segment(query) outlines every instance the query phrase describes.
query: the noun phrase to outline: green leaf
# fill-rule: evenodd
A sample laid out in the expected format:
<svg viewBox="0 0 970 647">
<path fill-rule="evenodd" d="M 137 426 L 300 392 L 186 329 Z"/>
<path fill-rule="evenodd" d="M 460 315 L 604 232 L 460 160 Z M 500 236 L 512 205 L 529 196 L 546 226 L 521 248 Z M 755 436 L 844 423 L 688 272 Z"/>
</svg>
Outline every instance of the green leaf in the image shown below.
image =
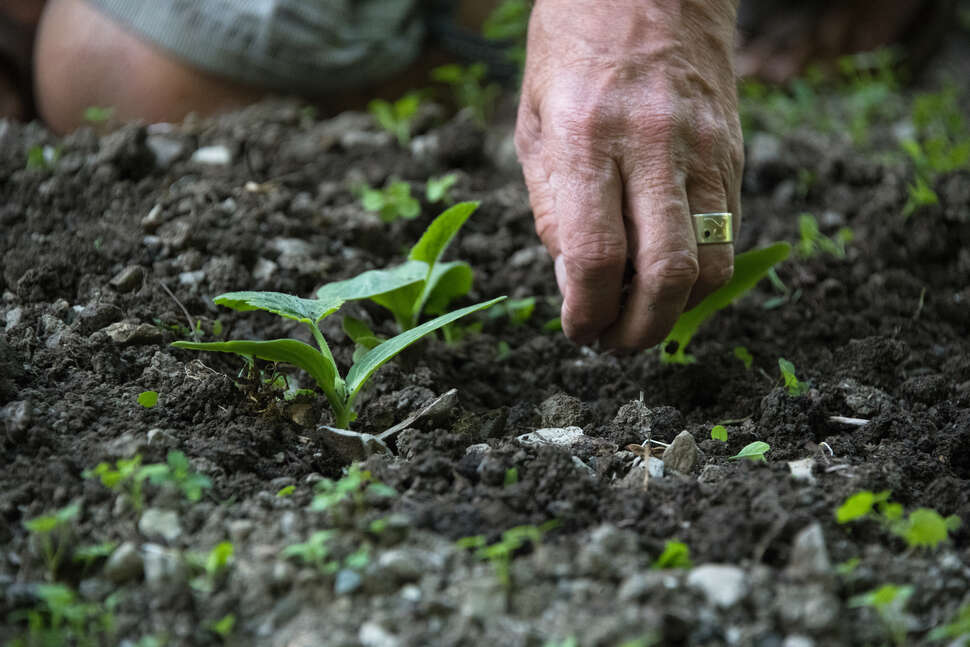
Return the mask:
<svg viewBox="0 0 970 647">
<path fill-rule="evenodd" d="M 447 263 L 436 263 L 426 286 L 427 298 L 420 310 L 433 314 L 441 314 L 447 311 L 448 304 L 454 299 L 468 294 L 473 284 L 474 274 L 470 266 L 461 260 Z"/>
<path fill-rule="evenodd" d="M 744 364 L 746 370 L 750 370 L 753 363 L 753 357 L 746 347 L 742 346 L 736 346 L 733 350 L 734 356 Z"/>
<path fill-rule="evenodd" d="M 655 569 L 672 569 L 677 568 L 686 569 L 691 568 L 692 562 L 690 558 L 689 547 L 682 542 L 675 540 L 667 540 L 665 544 L 664 550 L 651 567 Z"/>
<path fill-rule="evenodd" d="M 730 457 L 730 459 L 740 459 L 745 458 L 757 461 L 766 461 L 764 454 L 770 450 L 770 446 L 766 443 L 762 441 L 755 441 L 745 446 L 739 453 L 734 456 Z"/>
<path fill-rule="evenodd" d="M 663 349 L 672 342 L 678 344 L 675 353 L 660 352 L 662 361 L 672 363 L 690 363 L 694 359 L 685 353 L 685 349 L 700 326 L 715 313 L 724 308 L 750 289 L 775 265 L 786 259 L 790 254 L 791 246 L 785 242 L 773 244 L 767 247 L 738 254 L 735 258 L 734 273 L 731 280 L 706 298 L 694 308 L 682 314 L 675 324 L 673 329 L 663 344 Z"/>
<path fill-rule="evenodd" d="M 281 488 L 275 495 L 280 498 L 284 498 L 290 496 L 295 492 L 296 486 L 294 485 L 291 485 Z"/>
<path fill-rule="evenodd" d="M 340 401 L 340 390 L 336 366 L 331 361 L 318 351 L 304 342 L 290 339 L 277 339 L 279 340 L 261 341 L 237 340 L 222 342 L 195 342 L 179 341 L 171 345 L 178 348 L 203 351 L 225 352 L 277 362 L 284 362 L 297 366 L 311 375 L 334 407 L 334 400 Z"/>
<path fill-rule="evenodd" d="M 276 292 L 259 292 L 243 291 L 222 294 L 214 299 L 214 303 L 239 311 L 263 310 L 313 326 L 321 320 L 339 309 L 345 299 L 334 297 L 311 299 L 307 299 Z"/>
<path fill-rule="evenodd" d="M 728 436 L 727 429 L 722 425 L 715 425 L 711 430 L 711 439 L 718 440 L 724 442 L 728 441 Z"/>
<path fill-rule="evenodd" d="M 410 260 L 425 261 L 430 267 L 436 263 L 457 232 L 478 206 L 479 202 L 461 202 L 444 211 L 432 222 L 419 240 L 412 249 L 409 255 Z"/>
<path fill-rule="evenodd" d="M 350 316 L 345 316 L 342 321 L 342 328 L 349 338 L 356 343 L 360 343 L 359 339 L 376 337 L 376 335 L 364 321 Z"/>
<path fill-rule="evenodd" d="M 835 514 L 838 523 L 842 524 L 862 518 L 869 514 L 872 509 L 875 502 L 875 497 L 872 492 L 863 490 L 852 495 L 837 509 Z"/>
<path fill-rule="evenodd" d="M 910 547 L 936 548 L 939 544 L 947 540 L 949 531 L 946 520 L 934 510 L 927 508 L 918 508 L 910 513 L 907 519 L 898 532 Z"/>
<path fill-rule="evenodd" d="M 387 269 L 367 271 L 350 279 L 328 283 L 317 290 L 317 298 L 323 302 L 340 302 L 366 299 L 388 294 L 403 287 L 424 281 L 429 273 L 429 265 L 420 261 L 410 260 L 400 265 Z"/>
<path fill-rule="evenodd" d="M 159 396 L 157 391 L 150 390 L 141 392 L 138 396 L 137 399 L 138 404 L 145 408 L 153 408 L 157 404 Z"/>
<path fill-rule="evenodd" d="M 784 386 L 790 395 L 794 397 L 798 397 L 808 392 L 809 388 L 808 384 L 799 380 L 795 374 L 795 368 L 793 363 L 783 358 L 778 358 L 779 369 L 784 379 Z"/>
<path fill-rule="evenodd" d="M 404 332 L 388 340 L 370 351 L 349 370 L 346 380 L 348 396 L 351 400 L 375 370 L 409 346 L 431 332 L 445 325 L 474 312 L 485 309 L 507 298 L 503 296 L 495 299 L 463 308 L 436 318 L 412 329 Z"/>
</svg>

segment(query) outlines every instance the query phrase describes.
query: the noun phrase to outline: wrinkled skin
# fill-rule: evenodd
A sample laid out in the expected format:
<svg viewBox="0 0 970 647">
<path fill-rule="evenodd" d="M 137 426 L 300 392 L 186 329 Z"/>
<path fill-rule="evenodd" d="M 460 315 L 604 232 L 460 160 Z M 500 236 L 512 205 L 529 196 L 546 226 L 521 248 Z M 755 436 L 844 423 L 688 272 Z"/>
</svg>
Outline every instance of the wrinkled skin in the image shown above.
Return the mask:
<svg viewBox="0 0 970 647">
<path fill-rule="evenodd" d="M 680 314 L 725 282 L 733 273 L 733 245 L 725 244 L 697 246 L 690 218 L 691 213 L 731 211 L 739 226 L 743 149 L 732 60 L 737 6 L 733 0 L 621 0 L 579 3 L 568 0 L 537 0 L 530 21 L 526 67 L 516 133 L 516 145 L 528 185 L 537 232 L 555 261 L 556 277 L 563 295 L 562 318 L 564 333 L 577 343 L 589 344 L 599 340 L 605 347 L 627 352 L 652 346 L 662 341 Z M 636 270 L 627 289 L 623 284 L 627 258 Z"/>
</svg>

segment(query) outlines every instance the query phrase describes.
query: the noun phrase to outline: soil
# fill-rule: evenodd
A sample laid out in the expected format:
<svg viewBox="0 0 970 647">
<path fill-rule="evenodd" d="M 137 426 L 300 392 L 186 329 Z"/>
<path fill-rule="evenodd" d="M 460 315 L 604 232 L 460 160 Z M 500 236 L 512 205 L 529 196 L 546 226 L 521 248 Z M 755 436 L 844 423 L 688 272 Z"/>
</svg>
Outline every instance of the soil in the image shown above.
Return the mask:
<svg viewBox="0 0 970 647">
<path fill-rule="evenodd" d="M 779 307 L 764 307 L 780 294 L 767 281 L 709 322 L 690 345 L 696 364 L 662 365 L 657 351 L 622 357 L 575 346 L 543 325 L 559 313 L 551 263 L 534 236 L 526 190 L 515 170 L 494 161 L 504 133 L 483 136 L 464 116 L 424 123 L 411 150 L 401 149 L 361 114 L 320 121 L 294 103 L 269 103 L 223 117 L 171 126 L 126 126 L 108 135 L 87 127 L 59 140 L 39 126 L 0 122 L 0 546 L 0 643 L 26 633 L 23 612 L 41 607 L 39 585 L 56 579 L 114 623 L 111 630 L 91 629 L 89 644 L 250 645 L 879 645 L 891 642 L 880 614 L 851 600 L 886 583 L 913 588 L 896 618 L 915 645 L 970 600 L 970 533 L 966 524 L 936 549 L 913 549 L 873 518 L 839 525 L 834 510 L 854 492 L 889 490 L 907 513 L 922 506 L 970 520 L 970 171 L 956 171 L 936 181 L 940 204 L 902 218 L 912 171 L 906 165 L 812 132 L 765 133 L 780 152 L 748 159 L 740 250 L 798 237 L 798 213 L 813 212 L 827 235 L 846 225 L 855 233 L 845 255 L 794 256 L 776 270 L 791 294 Z M 285 401 L 259 375 L 246 374 L 238 357 L 174 350 L 168 343 L 188 337 L 197 320 L 204 339 L 307 337 L 298 324 L 260 313 L 238 313 L 214 306 L 213 297 L 229 290 L 260 289 L 309 296 L 323 283 L 398 262 L 441 206 L 424 204 L 421 218 L 387 224 L 361 209 L 351 187 L 396 177 L 410 181 L 419 196 L 428 176 L 458 171 L 452 199 L 482 201 L 448 253 L 476 268 L 475 286 L 463 304 L 499 295 L 536 298 L 535 313 L 523 324 L 483 315 L 483 330 L 455 344 L 428 338 L 379 371 L 361 398 L 354 430 L 377 435 L 453 388 L 458 398 L 446 411 L 419 419 L 363 464 L 394 496 L 365 495 L 323 511 L 308 508 L 323 479 L 339 479 L 348 461 L 326 441 L 330 414 L 322 398 Z M 162 463 L 177 449 L 213 484 L 197 502 L 171 487 L 145 484 L 143 511 L 84 472 L 99 463 L 140 456 L 143 464 Z M 51 569 L 22 522 L 73 503 L 81 510 L 55 544 L 74 550 L 113 541 L 115 554 L 85 563 L 65 558 Z M 670 442 L 685 429 L 697 443 L 697 464 L 644 481 L 630 443 Z M 478 534 L 493 544 L 510 527 L 552 521 L 558 526 L 513 551 L 508 577 L 455 541 Z M 329 528 L 334 566 L 317 568 L 282 552 Z M 202 584 L 192 554 L 204 554 L 223 540 L 235 547 L 228 567 Z M 584 434 L 569 445 L 528 445 L 517 438 L 540 429 L 573 427 Z M 672 538 L 688 545 L 693 568 L 650 568 Z M 354 351 L 333 316 L 322 326 L 344 371 Z M 376 306 L 353 304 L 343 310 L 369 320 L 380 334 L 393 334 L 393 321 Z M 792 361 L 808 393 L 789 396 L 778 372 L 778 357 Z M 27 151 L 41 145 L 60 151 L 52 167 L 24 169 Z M 766 463 L 729 458 L 755 439 L 770 444 Z M 228 163 L 199 163 L 196 150 L 224 148 Z M 136 399 L 146 389 L 160 393 L 157 407 L 143 408 Z M 710 429 L 720 421 L 729 430 L 727 443 L 710 439 Z M 741 344 L 755 357 L 750 370 L 733 355 Z M 809 473 L 796 477 L 788 462 L 810 458 Z M 293 382 L 309 388 L 306 376 L 281 366 Z M 816 178 L 807 191 L 796 190 L 801 172 Z M 862 427 L 834 420 L 833 416 L 864 419 Z"/>
</svg>

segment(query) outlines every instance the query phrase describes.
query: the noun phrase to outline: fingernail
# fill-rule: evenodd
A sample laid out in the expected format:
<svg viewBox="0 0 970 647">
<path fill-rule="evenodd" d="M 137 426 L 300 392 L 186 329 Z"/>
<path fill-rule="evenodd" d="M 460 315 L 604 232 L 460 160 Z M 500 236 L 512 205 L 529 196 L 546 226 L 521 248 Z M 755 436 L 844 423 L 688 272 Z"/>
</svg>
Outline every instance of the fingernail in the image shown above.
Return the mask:
<svg viewBox="0 0 970 647">
<path fill-rule="evenodd" d="M 567 282 L 565 260 L 562 254 L 555 256 L 554 263 L 554 271 L 558 287 L 561 294 L 565 299 L 566 293 L 566 286 Z"/>
</svg>

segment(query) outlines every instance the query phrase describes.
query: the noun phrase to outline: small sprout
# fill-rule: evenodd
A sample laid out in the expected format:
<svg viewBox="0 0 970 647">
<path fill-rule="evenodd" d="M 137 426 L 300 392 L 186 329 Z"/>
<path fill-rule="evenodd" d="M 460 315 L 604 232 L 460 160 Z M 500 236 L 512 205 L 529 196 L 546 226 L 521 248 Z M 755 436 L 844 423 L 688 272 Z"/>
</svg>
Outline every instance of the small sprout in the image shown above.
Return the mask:
<svg viewBox="0 0 970 647">
<path fill-rule="evenodd" d="M 295 489 L 295 485 L 289 485 L 280 489 L 275 495 L 280 498 L 285 498 L 290 496 L 294 493 Z"/>
<path fill-rule="evenodd" d="M 492 565 L 499 580 L 506 591 L 511 590 L 511 561 L 514 553 L 524 546 L 530 544 L 535 546 L 540 543 L 544 534 L 559 525 L 559 520 L 551 520 L 539 526 L 531 525 L 524 525 L 511 528 L 503 532 L 501 540 L 488 546 L 486 538 L 482 535 L 478 535 L 461 538 L 455 543 L 459 548 L 476 550 L 475 554 L 479 559 L 488 560 Z"/>
<path fill-rule="evenodd" d="M 728 433 L 726 428 L 722 425 L 715 425 L 711 430 L 710 435 L 712 440 L 718 440 L 723 442 L 727 442 L 728 438 Z"/>
<path fill-rule="evenodd" d="M 82 563 L 85 569 L 90 568 L 93 563 L 99 560 L 108 558 L 114 551 L 117 546 L 117 542 L 108 541 L 97 544 L 82 546 L 74 550 L 72 557 L 72 561 Z"/>
<path fill-rule="evenodd" d="M 959 529 L 963 522 L 955 514 L 945 518 L 934 510 L 927 508 L 918 508 L 912 511 L 905 518 L 902 504 L 889 501 L 890 491 L 875 493 L 863 490 L 852 495 L 836 510 L 836 520 L 841 524 L 868 518 L 878 521 L 889 531 L 903 539 L 911 549 L 924 548 L 934 549 L 949 539 L 949 534 Z"/>
<path fill-rule="evenodd" d="M 844 562 L 840 563 L 835 566 L 836 573 L 844 577 L 851 575 L 854 572 L 861 562 L 861 558 L 857 557 L 852 557 Z"/>
<path fill-rule="evenodd" d="M 201 499 L 203 491 L 212 487 L 211 480 L 204 475 L 191 471 L 190 464 L 184 453 L 176 450 L 168 451 L 166 464 L 148 465 L 142 468 L 139 473 L 140 478 L 148 478 L 154 485 L 170 484 L 182 492 L 189 501 L 195 502 Z"/>
<path fill-rule="evenodd" d="M 535 309 L 536 301 L 534 297 L 525 297 L 527 298 L 509 300 L 492 309 L 489 314 L 490 318 L 495 319 L 504 316 L 508 316 L 511 326 L 520 326 L 526 323 L 531 317 Z"/>
<path fill-rule="evenodd" d="M 494 109 L 494 105 L 500 93 L 499 85 L 492 83 L 486 83 L 487 67 L 484 63 L 474 63 L 467 66 L 456 64 L 449 64 L 432 69 L 430 74 L 433 80 L 450 86 L 456 102 L 459 107 L 469 109 L 478 126 L 485 127 Z"/>
<path fill-rule="evenodd" d="M 342 478 L 336 481 L 329 479 L 323 479 L 317 483 L 315 487 L 316 493 L 310 505 L 310 510 L 331 510 L 342 504 L 350 504 L 356 514 L 361 514 L 365 511 L 369 499 L 389 499 L 397 496 L 397 492 L 389 486 L 376 480 L 370 471 L 362 469 L 359 464 L 355 463 L 345 469 Z"/>
<path fill-rule="evenodd" d="M 932 641 L 936 641 L 952 639 L 957 639 L 951 644 L 958 645 L 966 645 L 968 640 L 970 640 L 970 602 L 960 607 L 957 612 L 955 617 L 948 623 L 933 629 L 928 635 L 928 639 Z"/>
<path fill-rule="evenodd" d="M 111 120 L 114 115 L 114 107 L 109 107 L 89 106 L 83 111 L 83 120 L 95 124 L 102 124 Z"/>
<path fill-rule="evenodd" d="M 495 361 L 503 361 L 508 358 L 511 354 L 511 348 L 509 344 L 505 340 L 500 340 L 496 346 L 496 350 Z"/>
<path fill-rule="evenodd" d="M 730 460 L 733 460 L 745 458 L 750 460 L 766 462 L 765 454 L 770 450 L 770 446 L 766 443 L 762 441 L 756 441 L 747 445 L 743 448 L 734 456 L 730 457 Z"/>
<path fill-rule="evenodd" d="M 371 560 L 370 548 L 365 544 L 346 557 L 343 561 L 343 566 L 352 570 L 361 571 L 367 567 Z"/>
<path fill-rule="evenodd" d="M 525 59 L 525 49 L 529 18 L 532 4 L 529 0 L 503 0 L 484 21 L 482 28 L 482 34 L 486 39 L 503 42 L 506 46 L 506 57 L 518 65 L 520 72 L 524 65 Z"/>
<path fill-rule="evenodd" d="M 808 392 L 809 388 L 808 383 L 800 381 L 795 374 L 795 368 L 793 363 L 783 358 L 779 358 L 778 363 L 781 374 L 784 380 L 784 387 L 790 396 L 795 397 L 801 396 Z"/>
<path fill-rule="evenodd" d="M 694 361 L 693 357 L 685 353 L 685 349 L 701 325 L 717 312 L 726 307 L 748 291 L 776 265 L 788 257 L 791 247 L 788 243 L 777 243 L 767 247 L 739 254 L 735 257 L 734 274 L 729 282 L 708 296 L 699 304 L 679 317 L 671 332 L 662 344 L 661 362 L 686 364 Z M 677 346 L 672 352 L 668 352 L 667 347 Z"/>
<path fill-rule="evenodd" d="M 863 594 L 857 595 L 849 599 L 848 605 L 855 608 L 867 607 L 875 610 L 883 622 L 894 643 L 899 646 L 906 645 L 908 617 L 904 610 L 907 602 L 914 590 L 912 586 L 900 586 L 888 584 Z"/>
<path fill-rule="evenodd" d="M 958 530 L 961 524 L 960 518 L 954 515 L 944 518 L 934 510 L 927 508 L 918 508 L 909 514 L 905 522 L 900 522 L 893 531 L 903 538 L 910 548 L 936 548 L 949 537 L 949 533 Z"/>
<path fill-rule="evenodd" d="M 84 601 L 70 587 L 60 584 L 41 584 L 34 587 L 33 592 L 40 602 L 35 608 L 24 611 L 16 611 L 7 617 L 12 622 L 27 621 L 27 633 L 5 644 L 11 647 L 77 645 L 89 646 L 108 644 L 114 644 L 115 619 L 112 611 L 118 600 L 116 595 L 109 595 L 104 604 Z"/>
<path fill-rule="evenodd" d="M 518 471 L 516 467 L 511 467 L 506 470 L 503 483 L 504 487 L 508 487 L 517 484 L 519 481 L 519 476 Z"/>
<path fill-rule="evenodd" d="M 193 589 L 205 593 L 210 593 L 215 590 L 221 577 L 227 572 L 234 555 L 234 547 L 231 541 L 222 541 L 206 554 L 188 553 L 186 559 L 200 574 L 192 579 L 190 583 Z"/>
<path fill-rule="evenodd" d="M 833 237 L 829 238 L 821 233 L 816 219 L 810 214 L 799 215 L 799 222 L 800 240 L 796 248 L 801 257 L 810 258 L 820 253 L 826 253 L 842 260 L 846 255 L 846 245 L 854 239 L 854 233 L 850 228 L 844 227 L 840 228 Z"/>
<path fill-rule="evenodd" d="M 561 317 L 556 317 L 551 319 L 543 324 L 542 329 L 545 332 L 562 332 L 562 324 Z"/>
<path fill-rule="evenodd" d="M 214 633 L 224 640 L 228 638 L 232 633 L 235 627 L 236 617 L 233 613 L 229 613 L 220 619 L 209 624 L 208 628 Z"/>
<path fill-rule="evenodd" d="M 306 542 L 289 545 L 282 550 L 281 554 L 283 558 L 294 557 L 300 559 L 303 563 L 314 567 L 323 574 L 331 574 L 339 570 L 339 564 L 329 559 L 332 553 L 329 544 L 332 538 L 336 535 L 336 530 L 315 531 Z"/>
<path fill-rule="evenodd" d="M 420 216 L 420 203 L 411 194 L 411 187 L 409 183 L 404 181 L 389 181 L 383 189 L 376 189 L 366 186 L 360 187 L 357 191 L 362 206 L 366 211 L 378 213 L 383 222 L 390 223 L 400 219 L 411 220 Z"/>
<path fill-rule="evenodd" d="M 425 195 L 427 201 L 432 204 L 440 202 L 451 203 L 450 190 L 458 181 L 458 173 L 450 173 L 443 176 L 436 177 L 432 177 L 427 180 Z"/>
<path fill-rule="evenodd" d="M 317 349 L 301 341 L 290 339 L 263 341 L 246 340 L 201 343 L 176 341 L 173 346 L 192 350 L 225 352 L 295 365 L 309 373 L 323 392 L 334 413 L 336 427 L 346 428 L 356 417 L 354 403 L 362 387 L 379 368 L 406 348 L 432 332 L 472 313 L 488 308 L 506 299 L 501 297 L 444 314 L 451 300 L 468 292 L 472 282 L 472 269 L 461 261 L 438 263 L 439 258 L 459 228 L 476 207 L 478 203 L 460 203 L 442 213 L 428 228 L 411 252 L 408 262 L 388 270 L 371 270 L 348 280 L 327 284 L 318 290 L 317 299 L 306 299 L 275 292 L 231 292 L 215 298 L 216 303 L 240 311 L 263 310 L 306 324 L 317 345 Z M 320 321 L 337 311 L 347 300 L 371 299 L 390 310 L 404 332 L 375 346 L 357 358 L 344 378 L 339 373 L 337 364 L 319 326 Z M 423 311 L 441 315 L 423 324 L 415 325 Z"/>
<path fill-rule="evenodd" d="M 906 203 L 901 214 L 906 218 L 924 207 L 939 204 L 939 198 L 936 192 L 928 183 L 924 178 L 917 177 L 914 183 L 908 185 L 908 198 Z"/>
<path fill-rule="evenodd" d="M 863 490 L 852 495 L 835 511 L 836 519 L 838 523 L 843 524 L 866 517 L 872 510 L 875 504 L 888 500 L 890 493 L 887 491 L 882 492 L 877 495 L 870 491 Z"/>
<path fill-rule="evenodd" d="M 141 392 L 138 396 L 137 399 L 138 404 L 147 409 L 155 407 L 159 399 L 159 395 L 157 391 L 150 390 Z"/>
<path fill-rule="evenodd" d="M 734 357 L 741 361 L 744 365 L 746 370 L 750 370 L 753 363 L 753 357 L 746 347 L 742 346 L 736 346 L 733 350 Z"/>
<path fill-rule="evenodd" d="M 686 544 L 677 540 L 667 540 L 665 544 L 664 550 L 651 566 L 654 569 L 688 569 L 692 567 L 689 548 Z"/>
<path fill-rule="evenodd" d="M 80 504 L 76 502 L 55 511 L 23 522 L 23 526 L 31 533 L 44 560 L 50 580 L 55 578 L 65 551 L 68 547 L 72 530 L 71 525 L 77 518 L 80 512 Z"/>
<path fill-rule="evenodd" d="M 412 125 L 423 100 L 423 93 L 416 91 L 412 91 L 392 103 L 382 99 L 374 99 L 368 105 L 368 110 L 382 128 L 395 136 L 400 146 L 405 147 L 410 143 Z"/>
<path fill-rule="evenodd" d="M 61 148 L 49 146 L 37 146 L 33 147 L 28 151 L 26 169 L 52 170 L 61 156 Z"/>
</svg>

